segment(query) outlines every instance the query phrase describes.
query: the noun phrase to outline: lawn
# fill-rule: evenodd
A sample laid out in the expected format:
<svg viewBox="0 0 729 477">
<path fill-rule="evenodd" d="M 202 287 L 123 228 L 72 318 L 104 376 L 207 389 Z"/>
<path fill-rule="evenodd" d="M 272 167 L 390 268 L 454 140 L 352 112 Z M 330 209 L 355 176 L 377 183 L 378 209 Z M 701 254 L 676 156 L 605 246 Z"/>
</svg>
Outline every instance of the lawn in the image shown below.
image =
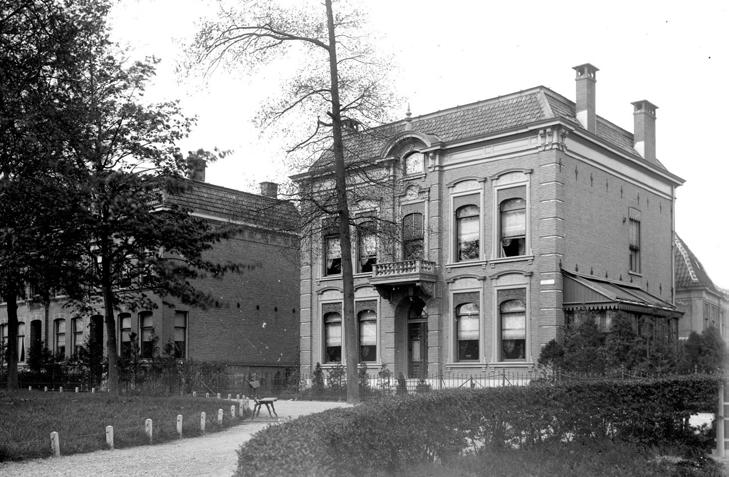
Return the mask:
<svg viewBox="0 0 729 477">
<path fill-rule="evenodd" d="M 105 393 L 67 393 L 32 391 L 5 392 L 0 390 L 0 461 L 50 456 L 50 434 L 53 430 L 59 433 L 61 455 L 106 449 L 105 428 L 110 425 L 114 427 L 114 443 L 117 448 L 148 444 L 149 440 L 144 431 L 144 421 L 149 418 L 153 420 L 153 443 L 177 439 L 176 420 L 177 415 L 183 415 L 183 438 L 200 435 L 200 412 L 206 412 L 206 432 L 214 432 L 221 429 L 217 422 L 218 408 L 224 411 L 223 428 L 238 424 L 242 418 L 231 418 L 230 407 L 236 402 L 210 398 L 129 396 L 113 397 Z"/>
</svg>

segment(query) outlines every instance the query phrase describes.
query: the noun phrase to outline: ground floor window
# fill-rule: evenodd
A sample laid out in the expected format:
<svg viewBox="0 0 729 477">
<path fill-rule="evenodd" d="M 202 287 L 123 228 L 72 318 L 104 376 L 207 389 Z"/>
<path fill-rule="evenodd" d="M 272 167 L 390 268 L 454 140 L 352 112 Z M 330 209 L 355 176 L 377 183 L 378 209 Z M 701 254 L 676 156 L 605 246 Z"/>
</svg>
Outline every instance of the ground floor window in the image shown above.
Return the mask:
<svg viewBox="0 0 729 477">
<path fill-rule="evenodd" d="M 155 338 L 154 318 L 152 312 L 143 312 L 139 314 L 141 342 L 141 357 L 145 359 L 150 359 L 154 357 Z"/>
<path fill-rule="evenodd" d="M 120 328 L 120 355 L 123 357 L 130 357 L 132 349 L 131 340 L 131 315 L 127 313 L 119 314 Z"/>
<path fill-rule="evenodd" d="M 501 302 L 499 306 L 500 316 L 499 315 L 500 327 L 500 350 L 501 354 L 500 358 L 502 361 L 517 360 L 526 360 L 526 308 L 524 300 L 520 299 L 509 299 Z"/>
<path fill-rule="evenodd" d="M 181 311 L 176 311 L 174 319 L 174 357 L 180 359 L 186 359 L 187 337 L 187 312 Z"/>
<path fill-rule="evenodd" d="M 72 348 L 74 356 L 78 356 L 83 346 L 84 323 L 82 318 L 78 317 L 72 320 Z"/>
<path fill-rule="evenodd" d="M 377 336 L 376 332 L 377 326 L 377 316 L 374 310 L 369 309 L 358 312 L 359 331 L 360 351 L 360 361 L 365 362 L 373 362 L 377 361 Z"/>
<path fill-rule="evenodd" d="M 55 322 L 55 353 L 57 358 L 61 359 L 65 358 L 66 342 L 66 319 L 56 319 Z"/>
<path fill-rule="evenodd" d="M 474 360 L 479 360 L 479 306 L 475 303 L 465 303 L 460 305 L 456 309 L 457 361 Z"/>
<path fill-rule="evenodd" d="M 341 314 L 337 312 L 329 312 L 324 315 L 324 328 L 325 354 L 324 361 L 328 363 L 337 363 L 341 362 L 342 350 L 342 323 Z"/>
</svg>

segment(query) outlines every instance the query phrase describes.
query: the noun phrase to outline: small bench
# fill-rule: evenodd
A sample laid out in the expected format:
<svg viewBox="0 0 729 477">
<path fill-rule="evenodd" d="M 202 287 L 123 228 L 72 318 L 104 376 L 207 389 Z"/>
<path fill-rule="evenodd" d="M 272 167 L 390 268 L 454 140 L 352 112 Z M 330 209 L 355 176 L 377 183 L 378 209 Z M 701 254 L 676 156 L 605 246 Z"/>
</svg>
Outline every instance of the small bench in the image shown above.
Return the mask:
<svg viewBox="0 0 729 477">
<path fill-rule="evenodd" d="M 278 417 L 275 408 L 274 403 L 278 398 L 274 397 L 254 398 L 253 399 L 255 403 L 252 418 L 254 418 L 260 414 L 261 407 L 265 405 L 270 417 L 274 416 Z"/>
</svg>

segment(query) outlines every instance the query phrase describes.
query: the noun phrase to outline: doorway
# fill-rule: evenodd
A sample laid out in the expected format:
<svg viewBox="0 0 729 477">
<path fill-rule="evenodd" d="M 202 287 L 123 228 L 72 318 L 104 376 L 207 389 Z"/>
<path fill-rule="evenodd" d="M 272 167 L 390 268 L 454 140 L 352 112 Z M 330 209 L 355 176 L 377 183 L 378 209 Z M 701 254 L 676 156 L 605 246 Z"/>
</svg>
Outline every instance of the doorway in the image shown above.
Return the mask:
<svg viewBox="0 0 729 477">
<path fill-rule="evenodd" d="M 408 378 L 426 378 L 428 371 L 428 330 L 427 313 L 425 309 L 425 304 L 420 298 L 413 298 L 408 312 L 407 329 L 407 371 Z"/>
</svg>

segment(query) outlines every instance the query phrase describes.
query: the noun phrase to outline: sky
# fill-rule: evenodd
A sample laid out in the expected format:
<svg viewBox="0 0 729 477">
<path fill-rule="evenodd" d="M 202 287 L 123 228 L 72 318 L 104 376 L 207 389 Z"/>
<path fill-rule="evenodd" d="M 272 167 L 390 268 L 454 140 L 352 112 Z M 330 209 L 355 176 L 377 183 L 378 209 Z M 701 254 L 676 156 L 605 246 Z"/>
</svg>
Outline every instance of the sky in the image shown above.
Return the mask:
<svg viewBox="0 0 729 477">
<path fill-rule="evenodd" d="M 575 89 L 573 66 L 589 62 L 597 67 L 597 114 L 628 130 L 633 131 L 632 101 L 647 99 L 657 106 L 657 157 L 670 171 L 687 181 L 677 189 L 676 231 L 697 256 L 716 285 L 729 290 L 729 155 L 722 151 L 729 110 L 729 33 L 729 3 L 723 0 L 671 1 L 614 0 L 607 2 L 565 1 L 503 1 L 365 0 L 359 4 L 369 15 L 369 31 L 382 53 L 393 58 L 392 89 L 408 102 L 414 116 L 543 85 L 574 101 Z M 218 71 L 204 82 L 178 74 L 176 66 L 184 57 L 183 45 L 193 37 L 201 18 L 215 11 L 210 0 L 119 0 L 112 12 L 113 39 L 126 47 L 131 58 L 153 55 L 161 60 L 157 76 L 147 92 L 154 100 L 179 99 L 186 114 L 198 116 L 197 126 L 182 146 L 183 150 L 220 148 L 234 152 L 208 167 L 207 182 L 257 193 L 260 181 L 284 182 L 293 171 L 286 166 L 284 146 L 261 134 L 251 122 L 263 102 L 281 86 L 275 71 L 252 76 L 240 71 Z M 404 110 L 392 112 L 396 118 L 404 117 Z"/>
</svg>

